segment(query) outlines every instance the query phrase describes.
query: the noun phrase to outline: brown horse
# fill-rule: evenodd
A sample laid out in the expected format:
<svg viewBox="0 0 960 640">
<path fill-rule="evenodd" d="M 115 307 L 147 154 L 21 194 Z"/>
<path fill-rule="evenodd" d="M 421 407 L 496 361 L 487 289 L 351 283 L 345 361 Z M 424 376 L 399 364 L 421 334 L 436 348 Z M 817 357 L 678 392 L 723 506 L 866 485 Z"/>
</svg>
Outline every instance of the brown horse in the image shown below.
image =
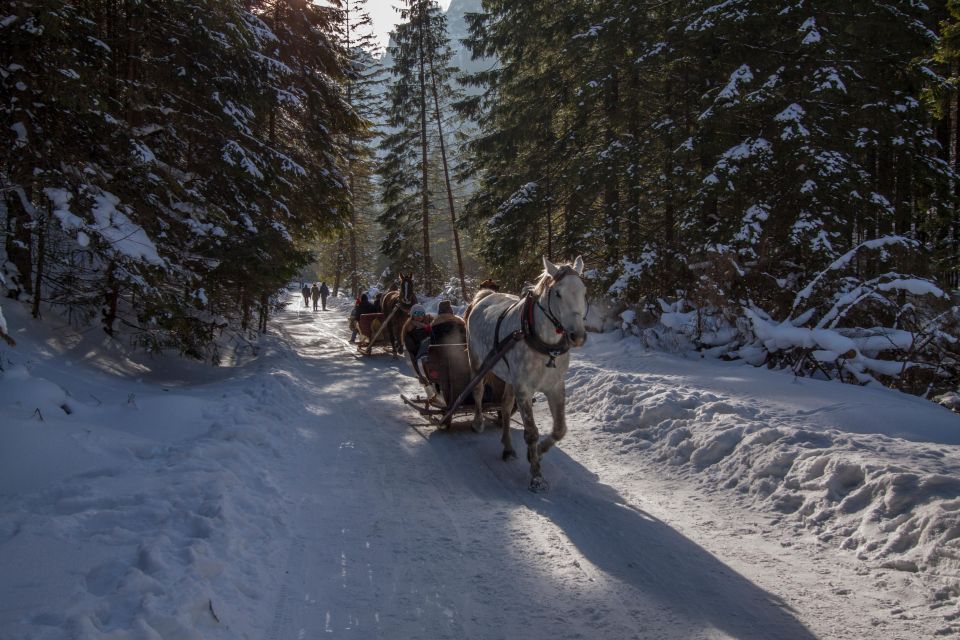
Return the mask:
<svg viewBox="0 0 960 640">
<path fill-rule="evenodd" d="M 418 302 L 414 292 L 413 275 L 400 272 L 397 282 L 399 289 L 390 291 L 383 296 L 382 303 L 382 312 L 385 318 L 390 316 L 395 307 L 396 311 L 388 325 L 387 329 L 394 355 L 403 353 L 403 346 L 401 338 L 402 328 L 409 314 L 411 307 Z"/>
</svg>

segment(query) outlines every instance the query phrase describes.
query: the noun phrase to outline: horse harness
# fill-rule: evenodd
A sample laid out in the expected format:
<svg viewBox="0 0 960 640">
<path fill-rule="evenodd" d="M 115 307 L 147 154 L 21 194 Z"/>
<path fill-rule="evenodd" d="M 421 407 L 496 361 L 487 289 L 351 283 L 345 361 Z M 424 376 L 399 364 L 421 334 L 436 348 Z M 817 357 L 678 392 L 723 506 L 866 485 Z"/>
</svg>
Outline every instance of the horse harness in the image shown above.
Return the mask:
<svg viewBox="0 0 960 640">
<path fill-rule="evenodd" d="M 522 304 L 521 317 L 521 331 L 525 342 L 532 349 L 549 357 L 546 368 L 556 368 L 555 359 L 569 351 L 571 347 L 571 343 L 566 331 L 552 311 L 548 286 L 547 308 L 543 307 L 531 288 L 526 288 L 519 299 L 503 311 L 498 318 L 495 329 L 493 352 L 499 352 L 501 347 L 500 334 L 501 324 L 508 313 L 517 306 Z M 554 344 L 544 342 L 536 333 L 534 321 L 534 306 L 539 308 L 545 316 L 554 326 L 556 333 L 561 336 L 561 342 Z M 552 287 L 565 276 L 571 273 L 577 273 L 571 268 L 564 265 L 553 279 Z M 509 361 L 505 360 L 506 365 L 509 370 Z"/>
</svg>

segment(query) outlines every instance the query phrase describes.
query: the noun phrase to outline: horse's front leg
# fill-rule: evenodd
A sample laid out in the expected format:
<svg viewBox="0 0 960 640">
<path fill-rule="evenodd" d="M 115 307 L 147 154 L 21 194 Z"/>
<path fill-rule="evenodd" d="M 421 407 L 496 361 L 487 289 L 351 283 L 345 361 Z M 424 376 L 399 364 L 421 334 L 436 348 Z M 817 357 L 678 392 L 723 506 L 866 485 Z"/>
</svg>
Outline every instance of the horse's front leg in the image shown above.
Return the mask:
<svg viewBox="0 0 960 640">
<path fill-rule="evenodd" d="M 392 321 L 388 323 L 387 330 L 387 335 L 390 341 L 391 346 L 392 354 L 395 358 L 398 354 L 398 347 L 397 343 L 399 339 L 396 335 L 393 322 Z"/>
<path fill-rule="evenodd" d="M 524 427 L 524 440 L 527 446 L 527 457 L 530 464 L 531 481 L 529 487 L 531 491 L 537 492 L 548 488 L 548 483 L 542 478 L 539 445 L 539 433 L 534 420 L 532 402 L 532 394 L 527 391 L 515 390 L 519 410 L 521 414 Z"/>
<path fill-rule="evenodd" d="M 399 331 L 393 331 L 396 327 L 395 323 L 391 322 L 390 328 L 391 332 L 391 340 L 393 344 L 394 355 L 403 355 L 404 351 L 404 347 L 403 340 L 399 337 L 402 333 L 402 324 Z M 397 337 L 394 338 L 395 334 Z"/>
<path fill-rule="evenodd" d="M 551 434 L 542 440 L 539 444 L 539 452 L 541 456 L 547 452 L 553 445 L 561 440 L 565 435 L 567 431 L 567 427 L 565 421 L 565 389 L 563 383 L 558 387 L 544 393 L 547 399 L 553 422 L 553 426 Z"/>
</svg>

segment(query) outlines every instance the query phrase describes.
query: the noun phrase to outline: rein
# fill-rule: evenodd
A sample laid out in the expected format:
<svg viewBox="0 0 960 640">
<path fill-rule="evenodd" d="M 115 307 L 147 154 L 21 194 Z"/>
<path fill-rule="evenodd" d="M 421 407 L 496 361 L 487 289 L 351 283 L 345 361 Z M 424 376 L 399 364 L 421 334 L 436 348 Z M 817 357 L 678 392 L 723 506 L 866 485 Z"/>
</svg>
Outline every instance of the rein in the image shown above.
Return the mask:
<svg viewBox="0 0 960 640">
<path fill-rule="evenodd" d="M 547 298 L 547 308 L 544 308 L 532 290 L 528 288 L 516 302 L 505 309 L 499 316 L 495 329 L 493 351 L 499 351 L 501 346 L 500 335 L 501 324 L 508 313 L 519 305 L 523 305 L 521 312 L 521 330 L 524 340 L 529 347 L 538 352 L 549 357 L 546 368 L 556 368 L 555 359 L 569 351 L 571 347 L 570 340 L 565 329 L 552 311 L 550 289 L 565 276 L 576 271 L 567 267 L 563 267 L 546 290 Z M 534 313 L 535 307 L 540 309 L 543 314 L 553 325 L 557 334 L 561 336 L 561 342 L 554 344 L 545 342 L 536 334 Z M 509 362 L 505 361 L 507 365 L 509 370 Z"/>
</svg>

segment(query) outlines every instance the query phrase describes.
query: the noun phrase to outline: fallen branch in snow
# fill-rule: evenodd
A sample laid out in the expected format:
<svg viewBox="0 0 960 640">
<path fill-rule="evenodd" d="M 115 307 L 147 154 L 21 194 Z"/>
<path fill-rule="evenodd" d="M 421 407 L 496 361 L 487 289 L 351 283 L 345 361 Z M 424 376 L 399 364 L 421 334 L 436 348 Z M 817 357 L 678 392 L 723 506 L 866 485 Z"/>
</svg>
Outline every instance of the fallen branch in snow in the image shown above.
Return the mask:
<svg viewBox="0 0 960 640">
<path fill-rule="evenodd" d="M 216 613 L 213 606 L 212 601 L 212 599 L 208 599 L 208 604 L 209 610 L 212 616 L 217 623 L 220 623 L 221 621 L 219 617 Z"/>
</svg>

